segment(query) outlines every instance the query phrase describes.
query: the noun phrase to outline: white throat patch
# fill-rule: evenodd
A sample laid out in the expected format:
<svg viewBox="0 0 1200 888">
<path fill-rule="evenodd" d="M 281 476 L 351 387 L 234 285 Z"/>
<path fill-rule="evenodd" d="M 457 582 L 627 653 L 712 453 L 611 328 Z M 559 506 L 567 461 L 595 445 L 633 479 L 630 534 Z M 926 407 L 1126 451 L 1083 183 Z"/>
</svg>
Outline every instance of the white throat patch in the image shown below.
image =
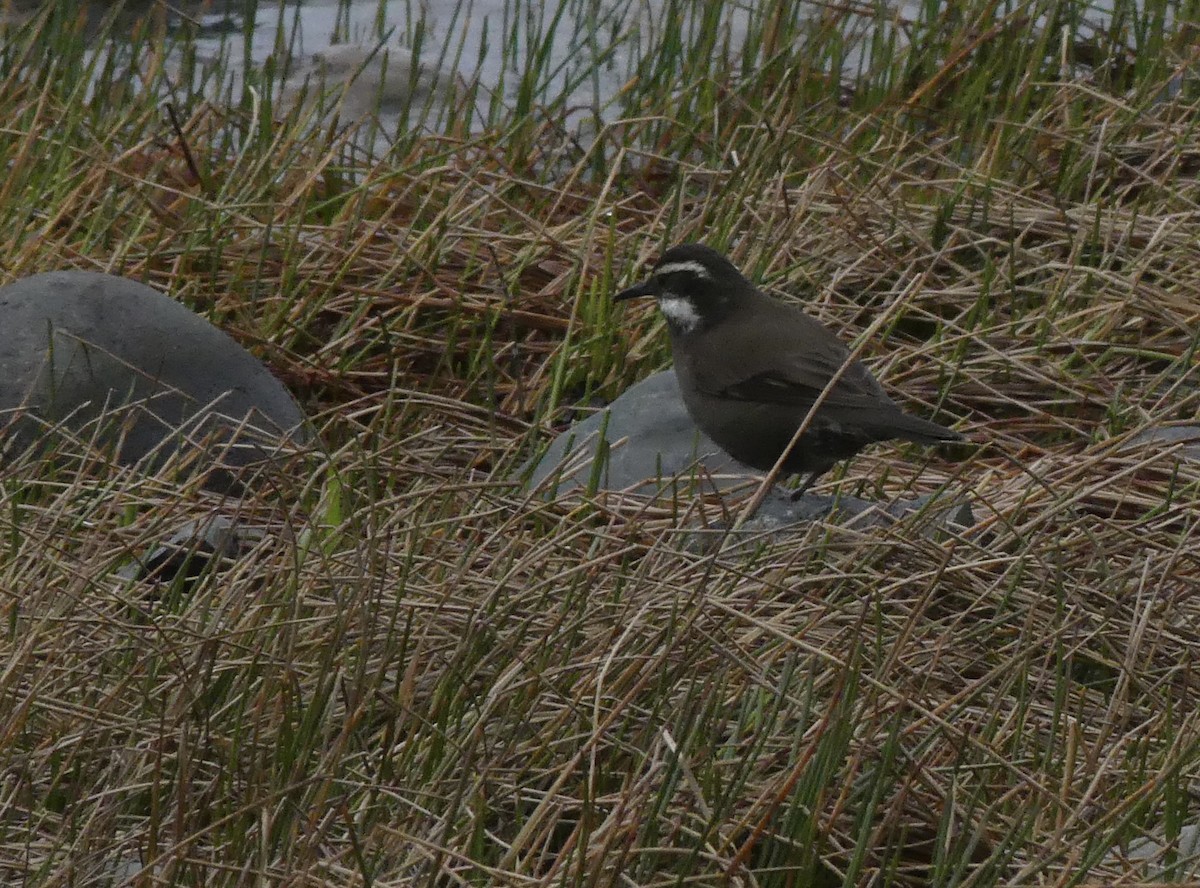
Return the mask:
<svg viewBox="0 0 1200 888">
<path fill-rule="evenodd" d="M 701 321 L 701 317 L 690 299 L 669 293 L 663 293 L 656 298 L 660 309 L 666 318 L 670 327 L 675 331 L 682 333 L 688 333 L 698 327 Z"/>
<path fill-rule="evenodd" d="M 684 261 L 672 262 L 659 266 L 655 268 L 655 274 L 663 276 L 685 271 L 691 273 L 697 277 L 703 279 L 710 279 L 710 274 L 704 265 L 697 261 L 688 260 Z"/>
</svg>

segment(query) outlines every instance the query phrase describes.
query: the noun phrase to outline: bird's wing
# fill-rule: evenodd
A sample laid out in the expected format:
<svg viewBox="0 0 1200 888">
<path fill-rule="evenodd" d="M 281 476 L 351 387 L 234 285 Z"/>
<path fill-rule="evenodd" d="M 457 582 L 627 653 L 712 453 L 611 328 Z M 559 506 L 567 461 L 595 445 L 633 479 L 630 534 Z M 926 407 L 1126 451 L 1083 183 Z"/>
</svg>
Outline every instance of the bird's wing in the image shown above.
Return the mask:
<svg viewBox="0 0 1200 888">
<path fill-rule="evenodd" d="M 705 393 L 718 398 L 797 407 L 811 406 L 845 362 L 849 351 L 816 320 L 790 313 L 785 323 L 775 324 L 757 322 L 721 331 L 721 353 L 693 366 L 697 387 Z M 875 409 L 890 400 L 865 366 L 856 360 L 847 367 L 822 403 L 832 409 Z"/>
<path fill-rule="evenodd" d="M 721 398 L 801 407 L 813 404 L 825 388 L 837 367 L 820 376 L 806 368 L 786 367 L 781 369 L 777 367 L 734 381 L 711 393 Z M 829 407 L 850 409 L 878 407 L 885 398 L 856 378 L 860 368 L 850 366 L 821 403 Z"/>
</svg>

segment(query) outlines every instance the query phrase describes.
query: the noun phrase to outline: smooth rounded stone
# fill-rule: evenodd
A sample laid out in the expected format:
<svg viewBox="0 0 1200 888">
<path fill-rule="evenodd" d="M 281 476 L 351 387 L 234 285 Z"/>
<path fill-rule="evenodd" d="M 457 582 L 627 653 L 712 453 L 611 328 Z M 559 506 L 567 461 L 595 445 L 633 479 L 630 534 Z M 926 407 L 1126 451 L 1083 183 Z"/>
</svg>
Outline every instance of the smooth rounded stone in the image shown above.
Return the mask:
<svg viewBox="0 0 1200 888">
<path fill-rule="evenodd" d="M 1151 834 L 1131 841 L 1125 851 L 1114 849 L 1105 856 L 1105 863 L 1124 864 L 1130 874 L 1141 880 L 1160 883 L 1187 882 L 1193 884 L 1200 878 L 1200 824 L 1188 823 L 1182 825 L 1174 842 L 1167 842 L 1162 828 L 1151 830 Z M 1166 858 L 1170 852 L 1176 857 L 1174 863 L 1169 865 Z"/>
<path fill-rule="evenodd" d="M 528 475 L 527 487 L 552 496 L 572 489 L 621 491 L 661 498 L 690 498 L 700 492 L 727 494 L 752 491 L 763 476 L 733 459 L 700 431 L 687 413 L 673 369 L 655 374 L 629 388 L 607 407 L 571 427 L 554 441 L 536 464 L 525 466 L 521 474 Z M 845 495 L 836 497 L 807 494 L 794 502 L 783 488 L 769 491 L 756 515 L 741 528 L 752 534 L 833 515 L 861 526 L 888 523 L 928 505 L 929 497 L 898 501 L 885 505 Z M 959 502 L 936 508 L 938 523 L 948 522 L 966 527 L 974 523 L 970 505 Z"/>
<path fill-rule="evenodd" d="M 705 492 L 723 492 L 746 485 L 751 471 L 727 455 L 695 426 L 684 406 L 673 369 L 654 374 L 630 387 L 607 407 L 582 420 L 556 438 L 532 470 L 527 486 L 562 491 L 574 488 L 589 488 L 594 482 L 599 489 L 620 490 L 648 496 L 690 495 L 694 487 Z M 595 456 L 607 449 L 607 460 L 597 470 Z"/>
<path fill-rule="evenodd" d="M 1123 446 L 1124 450 L 1136 449 L 1145 450 L 1152 447 L 1161 450 L 1176 447 L 1174 456 L 1191 460 L 1200 460 L 1200 426 L 1190 425 L 1177 425 L 1147 429 L 1131 437 Z"/>
<path fill-rule="evenodd" d="M 180 580 L 189 585 L 199 577 L 211 562 L 218 561 L 230 562 L 244 555 L 265 537 L 266 533 L 262 528 L 249 526 L 222 515 L 213 515 L 204 519 L 187 522 L 159 544 L 139 558 L 125 565 L 116 572 L 119 577 L 132 581 L 152 580 L 167 584 Z"/>
<path fill-rule="evenodd" d="M 290 445 L 306 443 L 311 437 L 300 409 L 283 385 L 254 357 L 223 332 L 175 300 L 139 282 L 104 274 L 81 271 L 58 271 L 28 277 L 0 289 L 0 460 L 11 458 L 35 444 L 53 445 L 57 435 L 70 434 L 104 446 L 115 446 L 119 463 L 156 470 L 176 455 L 195 460 L 192 470 L 206 473 L 206 486 L 219 490 L 237 489 L 234 473 L 268 460 Z"/>
</svg>

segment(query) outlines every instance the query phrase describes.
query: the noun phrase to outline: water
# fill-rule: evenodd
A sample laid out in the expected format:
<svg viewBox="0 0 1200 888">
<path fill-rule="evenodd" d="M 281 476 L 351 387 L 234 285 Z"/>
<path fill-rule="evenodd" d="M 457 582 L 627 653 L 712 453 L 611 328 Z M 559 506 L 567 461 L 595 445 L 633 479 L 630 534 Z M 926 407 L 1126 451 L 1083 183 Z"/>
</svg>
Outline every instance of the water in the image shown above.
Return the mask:
<svg viewBox="0 0 1200 888">
<path fill-rule="evenodd" d="M 681 32 L 683 47 L 693 45 L 700 27 L 719 30 L 716 44 L 737 53 L 756 18 L 769 13 L 772 5 L 751 0 L 720 3 L 716 21 L 704 18 L 715 2 L 655 0 L 509 0 L 295 0 L 277 3 L 247 0 L 175 0 L 167 5 L 147 0 L 126 3 L 125 19 L 152 14 L 167 15 L 175 32 L 193 38 L 200 60 L 218 61 L 235 76 L 231 97 L 239 96 L 246 69 L 272 68 L 283 76 L 281 96 L 286 104 L 335 85 L 339 88 L 338 112 L 348 122 L 376 112 L 386 133 L 405 125 L 440 126 L 439 107 L 470 84 L 478 85 L 472 129 L 482 128 L 502 108 L 530 111 L 553 100 L 555 120 L 573 129 L 612 120 L 624 112 L 618 98 L 643 58 L 653 53 L 670 30 Z M 917 0 L 903 0 L 897 5 L 848 5 L 845 12 L 847 43 L 840 76 L 850 83 L 864 64 L 861 47 L 874 29 L 883 29 L 900 44 L 905 43 L 906 22 L 923 14 Z M 1088 11 L 1094 29 L 1102 29 L 1110 19 L 1111 0 L 1101 0 Z M 96 1 L 86 5 L 89 24 L 96 28 L 112 4 Z M 37 7 L 37 0 L 18 1 L 16 16 L 30 15 Z M 821 15 L 827 7 L 814 2 L 800 14 Z"/>
<path fill-rule="evenodd" d="M 530 95 L 562 99 L 563 121 L 613 119 L 615 98 L 633 74 L 638 60 L 653 48 L 667 27 L 696 28 L 695 16 L 687 13 L 670 23 L 665 0 L 567 0 L 562 7 L 533 0 L 448 0 L 420 3 L 403 0 L 308 0 L 260 7 L 252 29 L 237 13 L 218 9 L 198 17 L 197 52 L 210 58 L 225 57 L 235 70 L 247 56 L 253 66 L 281 60 L 281 48 L 289 48 L 284 96 L 295 96 L 308 86 L 351 82 L 343 106 L 342 115 L 352 117 L 377 109 L 385 122 L 394 121 L 411 106 L 444 99 L 453 86 L 479 85 L 477 114 L 481 123 L 495 102 L 513 108 Z M 751 19 L 750 7 L 730 3 L 720 19 L 725 43 L 739 46 Z M 533 83 L 521 83 L 530 66 L 539 72 Z"/>
</svg>

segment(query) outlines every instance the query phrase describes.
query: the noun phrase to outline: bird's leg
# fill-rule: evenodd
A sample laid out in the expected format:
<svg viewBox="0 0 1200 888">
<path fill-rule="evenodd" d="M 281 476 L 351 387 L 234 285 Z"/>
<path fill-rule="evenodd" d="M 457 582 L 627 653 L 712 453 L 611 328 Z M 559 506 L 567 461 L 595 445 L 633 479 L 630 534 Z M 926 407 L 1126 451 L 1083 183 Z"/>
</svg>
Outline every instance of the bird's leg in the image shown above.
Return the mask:
<svg viewBox="0 0 1200 888">
<path fill-rule="evenodd" d="M 790 495 L 790 500 L 794 502 L 798 501 L 821 475 L 823 471 L 814 471 L 808 475 L 799 488 L 795 489 Z"/>
</svg>

